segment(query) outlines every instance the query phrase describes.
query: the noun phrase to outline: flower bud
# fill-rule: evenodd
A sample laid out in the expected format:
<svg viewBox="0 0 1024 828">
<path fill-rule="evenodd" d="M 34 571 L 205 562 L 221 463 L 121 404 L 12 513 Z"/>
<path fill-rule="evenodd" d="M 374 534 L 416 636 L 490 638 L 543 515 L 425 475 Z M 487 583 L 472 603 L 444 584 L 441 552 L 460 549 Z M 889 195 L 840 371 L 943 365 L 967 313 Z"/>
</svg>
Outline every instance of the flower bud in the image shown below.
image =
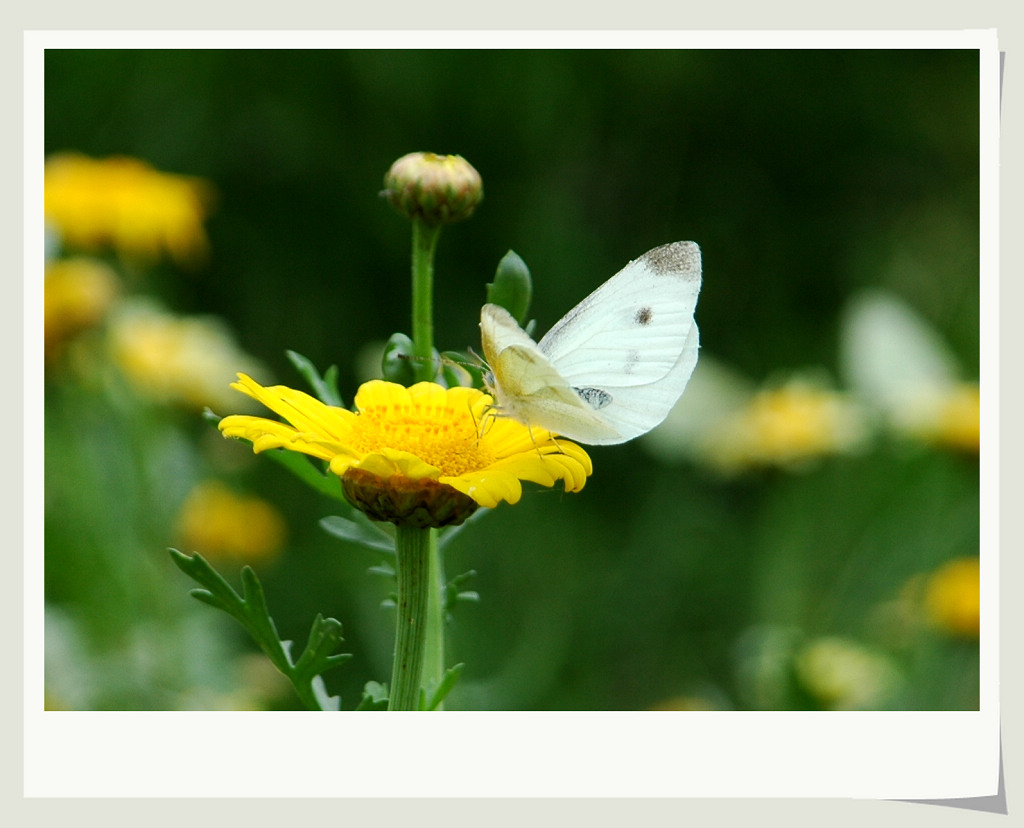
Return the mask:
<svg viewBox="0 0 1024 828">
<path fill-rule="evenodd" d="M 454 223 L 470 217 L 483 197 L 482 179 L 473 166 L 459 155 L 444 156 L 426 152 L 415 152 L 406 155 L 394 162 L 384 178 L 384 189 L 381 194 L 401 213 L 411 220 L 419 219 L 431 225 Z"/>
</svg>

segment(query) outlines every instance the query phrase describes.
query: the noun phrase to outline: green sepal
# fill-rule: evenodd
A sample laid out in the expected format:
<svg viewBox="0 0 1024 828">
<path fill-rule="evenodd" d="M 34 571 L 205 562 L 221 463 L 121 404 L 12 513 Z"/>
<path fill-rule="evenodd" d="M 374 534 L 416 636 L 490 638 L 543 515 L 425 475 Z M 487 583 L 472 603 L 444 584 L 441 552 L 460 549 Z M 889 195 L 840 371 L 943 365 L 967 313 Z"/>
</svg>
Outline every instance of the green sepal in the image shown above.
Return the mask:
<svg viewBox="0 0 1024 828">
<path fill-rule="evenodd" d="M 434 348 L 432 352 L 433 373 L 434 381 L 448 388 L 457 387 L 482 387 L 483 366 L 479 364 L 479 359 L 474 359 L 461 352 L 455 351 L 440 353 Z M 422 359 L 414 354 L 412 340 L 404 334 L 395 333 L 385 345 L 382 357 L 382 375 L 385 380 L 408 387 L 417 382 L 416 362 Z"/>
<path fill-rule="evenodd" d="M 370 520 L 360 511 L 353 509 L 352 518 L 348 518 L 340 516 L 328 516 L 321 519 L 318 524 L 328 533 L 336 537 L 353 542 L 370 549 L 387 552 L 391 554 L 395 553 L 395 542 L 394 535 L 386 530 L 383 525 Z"/>
<path fill-rule="evenodd" d="M 287 677 L 305 706 L 311 710 L 340 710 L 340 697 L 328 695 L 322 681 L 321 674 L 351 658 L 351 654 L 333 653 L 342 640 L 342 625 L 335 619 L 316 616 L 305 648 L 296 662 L 291 659 L 291 641 L 281 641 L 267 605 L 262 586 L 252 567 L 246 566 L 241 569 L 242 596 L 198 553 L 189 556 L 170 548 L 171 559 L 187 575 L 204 587 L 191 590 L 190 594 L 198 600 L 228 613 L 243 626 L 279 671 Z"/>
<path fill-rule="evenodd" d="M 479 359 L 475 360 L 466 354 L 456 351 L 441 352 L 441 373 L 446 387 L 464 387 L 481 388 L 483 384 L 483 374 L 484 368 Z"/>
<path fill-rule="evenodd" d="M 344 407 L 338 387 L 338 369 L 336 365 L 331 365 L 322 376 L 310 360 L 304 356 L 292 350 L 286 350 L 286 355 L 293 365 L 307 382 L 321 401 L 328 405 L 339 407 Z"/>
<path fill-rule="evenodd" d="M 454 687 L 464 667 L 464 663 L 459 663 L 446 670 L 440 681 L 428 691 L 421 687 L 420 694 L 420 710 L 427 711 L 436 710 Z"/>
<path fill-rule="evenodd" d="M 410 337 L 402 333 L 395 333 L 388 340 L 383 350 L 381 367 L 383 378 L 388 381 L 407 387 L 415 384 L 417 376 L 416 359 L 413 342 Z M 435 372 L 439 358 L 435 351 Z"/>
<path fill-rule="evenodd" d="M 486 289 L 487 302 L 499 305 L 509 311 L 520 324 L 524 324 L 532 299 L 532 279 L 528 268 L 522 258 L 510 249 L 499 262 L 496 271 L 494 282 L 487 284 Z"/>
</svg>

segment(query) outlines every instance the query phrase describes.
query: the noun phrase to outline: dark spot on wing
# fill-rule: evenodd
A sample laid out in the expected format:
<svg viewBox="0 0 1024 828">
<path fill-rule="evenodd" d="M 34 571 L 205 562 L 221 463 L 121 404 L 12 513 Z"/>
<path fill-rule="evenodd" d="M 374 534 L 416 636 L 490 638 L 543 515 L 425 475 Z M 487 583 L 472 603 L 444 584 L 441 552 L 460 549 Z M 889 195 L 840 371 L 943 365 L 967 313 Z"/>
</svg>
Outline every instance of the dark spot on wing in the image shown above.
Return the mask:
<svg viewBox="0 0 1024 828">
<path fill-rule="evenodd" d="M 653 317 L 653 309 L 649 306 L 644 306 L 637 310 L 634 316 L 634 323 L 641 326 L 645 326 L 649 324 Z"/>
<path fill-rule="evenodd" d="M 699 247 L 696 243 L 687 241 L 662 245 L 647 252 L 641 259 L 657 274 L 679 275 L 683 273 L 699 275 L 701 266 L 700 251 Z"/>
<path fill-rule="evenodd" d="M 612 396 L 607 392 L 597 388 L 589 387 L 575 388 L 574 389 L 581 399 L 587 403 L 593 409 L 598 410 L 607 406 L 612 402 Z"/>
</svg>

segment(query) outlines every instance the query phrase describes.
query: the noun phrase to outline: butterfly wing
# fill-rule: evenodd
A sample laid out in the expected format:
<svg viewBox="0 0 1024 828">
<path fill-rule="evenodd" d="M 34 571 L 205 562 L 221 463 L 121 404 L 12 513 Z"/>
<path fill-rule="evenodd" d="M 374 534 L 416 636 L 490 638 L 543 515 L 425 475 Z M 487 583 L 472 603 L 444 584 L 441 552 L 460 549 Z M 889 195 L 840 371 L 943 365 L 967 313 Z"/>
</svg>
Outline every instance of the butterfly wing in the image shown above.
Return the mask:
<svg viewBox="0 0 1024 828">
<path fill-rule="evenodd" d="M 693 242 L 677 242 L 657 247 L 631 262 L 564 316 L 537 344 L 557 374 L 607 425 L 615 436 L 587 441 L 593 444 L 612 444 L 632 439 L 662 422 L 685 388 L 697 360 L 699 333 L 693 317 L 702 279 L 700 248 Z"/>
<path fill-rule="evenodd" d="M 500 412 L 526 425 L 539 427 L 581 442 L 613 439 L 617 434 L 565 381 L 537 345 L 505 309 L 488 303 L 481 310 L 481 339 L 485 358 L 491 371 L 490 386 Z"/>
</svg>

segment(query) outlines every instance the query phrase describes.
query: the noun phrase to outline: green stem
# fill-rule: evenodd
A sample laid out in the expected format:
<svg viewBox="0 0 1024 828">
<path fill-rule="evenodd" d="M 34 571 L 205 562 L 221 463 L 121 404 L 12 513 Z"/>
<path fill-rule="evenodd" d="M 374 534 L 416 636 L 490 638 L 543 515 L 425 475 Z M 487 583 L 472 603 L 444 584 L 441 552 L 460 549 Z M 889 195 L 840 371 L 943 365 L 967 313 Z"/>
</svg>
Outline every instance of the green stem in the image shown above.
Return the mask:
<svg viewBox="0 0 1024 828">
<path fill-rule="evenodd" d="M 434 530 L 412 530 L 399 528 L 397 539 L 399 592 L 399 617 L 389 710 L 417 709 L 420 684 L 437 686 L 444 674 L 444 611 L 443 600 L 444 574 Z M 415 377 L 418 382 L 435 380 L 433 329 L 433 297 L 434 261 L 441 225 L 431 225 L 415 218 L 412 223 L 412 334 Z"/>
<path fill-rule="evenodd" d="M 427 611 L 430 580 L 430 553 L 432 530 L 415 529 L 398 526 L 396 537 L 396 551 L 398 595 L 396 637 L 389 704 L 389 710 L 418 710 L 427 628 Z"/>
<path fill-rule="evenodd" d="M 432 305 L 434 256 L 441 229 L 441 225 L 429 225 L 419 219 L 414 219 L 412 245 L 412 334 L 416 381 L 432 381 L 437 369 L 433 362 L 433 318 Z"/>
<path fill-rule="evenodd" d="M 444 599 L 445 577 L 443 557 L 438 545 L 436 531 L 432 530 L 429 548 L 429 574 L 424 671 L 424 686 L 436 688 L 440 683 L 445 671 L 445 618 Z"/>
</svg>

